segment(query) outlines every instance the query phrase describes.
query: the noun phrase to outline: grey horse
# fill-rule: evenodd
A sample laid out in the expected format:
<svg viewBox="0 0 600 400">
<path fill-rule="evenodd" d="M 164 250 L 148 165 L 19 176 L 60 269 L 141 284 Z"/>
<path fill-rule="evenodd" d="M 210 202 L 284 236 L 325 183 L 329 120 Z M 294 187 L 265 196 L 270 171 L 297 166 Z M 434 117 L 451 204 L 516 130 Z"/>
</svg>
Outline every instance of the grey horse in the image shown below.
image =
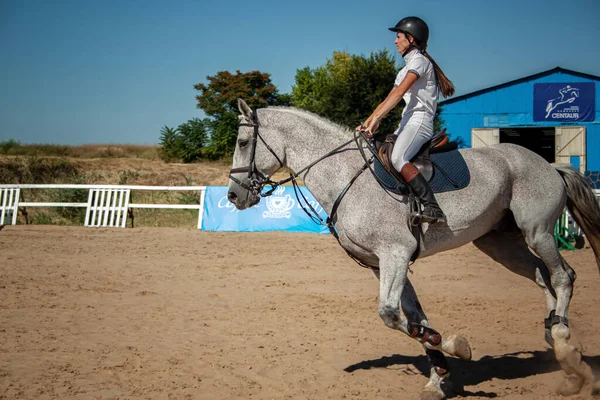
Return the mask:
<svg viewBox="0 0 600 400">
<path fill-rule="evenodd" d="M 228 199 L 241 211 L 259 203 L 262 188 L 279 168 L 286 167 L 297 172 L 321 206 L 330 214 L 336 205 L 335 225 L 341 246 L 352 256 L 373 269 L 380 282 L 379 315 L 386 325 L 422 343 L 431 363 L 431 376 L 420 396 L 424 399 L 445 399 L 441 384 L 450 373 L 444 353 L 464 359 L 471 359 L 471 349 L 466 339 L 459 335 L 442 335 L 431 327 L 407 275 L 411 258 L 419 246 L 419 259 L 472 242 L 477 248 L 508 269 L 535 282 L 545 293 L 548 317 L 545 321 L 546 337 L 567 376 L 559 392 L 565 395 L 578 393 L 594 380 L 591 369 L 581 358 L 580 352 L 569 343 L 568 310 L 576 274 L 559 253 L 553 234 L 555 224 L 566 205 L 592 245 L 600 271 L 600 208 L 593 192 L 581 174 L 570 167 L 550 164 L 538 155 L 520 146 L 504 144 L 483 148 L 459 150 L 467 163 L 471 176 L 470 184 L 465 189 L 437 194 L 437 198 L 447 217 L 447 223 L 431 225 L 423 224 L 421 238 L 417 240 L 411 229 L 409 201 L 406 196 L 388 194 L 370 173 L 359 174 L 365 163 L 356 143 L 352 142 L 353 132 L 321 117 L 299 109 L 284 107 L 271 107 L 252 111 L 241 98 L 238 102 L 241 120 L 229 183 Z"/>
</svg>

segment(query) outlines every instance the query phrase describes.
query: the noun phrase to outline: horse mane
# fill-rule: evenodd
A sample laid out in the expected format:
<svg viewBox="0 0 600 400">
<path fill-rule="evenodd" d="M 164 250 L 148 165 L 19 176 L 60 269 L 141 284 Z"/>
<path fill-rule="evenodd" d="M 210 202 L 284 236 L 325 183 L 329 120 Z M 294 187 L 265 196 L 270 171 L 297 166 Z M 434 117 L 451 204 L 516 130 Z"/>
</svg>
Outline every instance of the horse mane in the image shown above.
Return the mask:
<svg viewBox="0 0 600 400">
<path fill-rule="evenodd" d="M 271 106 L 263 109 L 264 110 L 268 110 L 279 111 L 287 113 L 303 118 L 308 118 L 313 123 L 320 127 L 337 132 L 341 133 L 342 138 L 349 139 L 353 137 L 353 131 L 347 127 L 332 121 L 328 119 L 310 111 L 294 107 L 280 106 Z"/>
</svg>

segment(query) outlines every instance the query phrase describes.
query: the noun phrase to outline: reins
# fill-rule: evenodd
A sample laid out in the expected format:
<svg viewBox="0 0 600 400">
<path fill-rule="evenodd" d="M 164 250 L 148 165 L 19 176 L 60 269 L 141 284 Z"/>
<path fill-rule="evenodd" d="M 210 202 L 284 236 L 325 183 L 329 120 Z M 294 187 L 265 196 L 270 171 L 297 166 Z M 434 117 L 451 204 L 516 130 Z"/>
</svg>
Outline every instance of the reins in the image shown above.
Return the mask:
<svg viewBox="0 0 600 400">
<path fill-rule="evenodd" d="M 389 195 L 389 191 L 384 185 L 371 166 L 375 158 L 380 161 L 375 148 L 367 139 L 362 131 L 355 131 L 352 138 L 311 163 L 297 172 L 291 172 L 289 177 L 276 182 L 271 180 L 269 176 L 264 174 L 256 168 L 255 159 L 256 147 L 259 139 L 278 162 L 281 168 L 285 166 L 280 158 L 270 146 L 265 141 L 259 131 L 259 125 L 256 108 L 252 112 L 253 121 L 249 123 L 242 123 L 241 126 L 253 126 L 252 146 L 249 166 L 231 169 L 228 177 L 237 184 L 257 196 L 264 197 L 271 196 L 278 187 L 286 183 L 291 182 L 299 205 L 312 221 L 321 226 L 326 226 L 341 246 L 339 235 L 335 226 L 337 219 L 337 211 L 341 202 L 353 184 L 365 170 L 368 169 Z M 356 143 L 358 149 L 365 163 L 354 175 L 335 200 L 330 213 L 325 221 L 306 198 L 300 189 L 297 180 L 300 175 L 322 161 L 336 154 L 352 142 Z M 349 256 L 362 267 L 376 269 L 378 268 L 367 264 L 353 255 L 342 246 Z M 232 175 L 239 173 L 246 173 L 250 181 L 248 185 Z M 368 158 L 360 141 L 361 138 L 366 143 L 366 147 L 372 153 L 372 157 Z M 411 258 L 412 262 L 418 257 L 419 245 Z M 263 194 L 262 190 L 265 185 L 271 185 L 270 189 Z M 412 194 L 408 196 L 412 207 Z M 419 244 L 420 231 L 416 236 Z"/>
</svg>

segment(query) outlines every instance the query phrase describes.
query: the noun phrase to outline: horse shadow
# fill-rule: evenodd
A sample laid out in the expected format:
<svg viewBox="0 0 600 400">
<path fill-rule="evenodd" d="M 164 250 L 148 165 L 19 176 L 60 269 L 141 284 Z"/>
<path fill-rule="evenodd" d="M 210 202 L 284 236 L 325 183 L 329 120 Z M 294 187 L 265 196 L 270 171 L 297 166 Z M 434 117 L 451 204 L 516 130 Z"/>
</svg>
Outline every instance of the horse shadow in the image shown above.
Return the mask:
<svg viewBox="0 0 600 400">
<path fill-rule="evenodd" d="M 493 398 L 498 397 L 497 393 L 480 391 L 472 392 L 465 390 L 465 386 L 474 386 L 493 379 L 509 380 L 523 378 L 535 375 L 549 373 L 561 370 L 560 364 L 555 360 L 554 352 L 550 349 L 543 351 L 528 351 L 509 353 L 496 356 L 485 356 L 477 360 L 468 361 L 447 357 L 451 372 L 451 376 L 442 388 L 449 398 L 460 396 L 465 397 L 476 396 L 480 397 Z M 359 370 L 365 370 L 377 368 L 385 368 L 402 365 L 412 365 L 424 376 L 429 377 L 430 371 L 430 363 L 425 355 L 412 356 L 398 355 L 393 355 L 371 360 L 366 360 L 347 367 L 343 370 L 349 373 Z M 600 355 L 594 356 L 582 356 L 583 360 L 596 370 L 600 367 Z"/>
</svg>

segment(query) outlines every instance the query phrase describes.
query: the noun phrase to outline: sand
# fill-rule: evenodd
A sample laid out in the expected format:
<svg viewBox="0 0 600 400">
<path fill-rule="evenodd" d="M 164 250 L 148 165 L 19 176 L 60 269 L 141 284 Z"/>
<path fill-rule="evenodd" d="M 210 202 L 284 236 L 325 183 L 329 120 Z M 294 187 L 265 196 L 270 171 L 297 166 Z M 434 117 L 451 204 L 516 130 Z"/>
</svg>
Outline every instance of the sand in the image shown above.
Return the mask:
<svg viewBox="0 0 600 400">
<path fill-rule="evenodd" d="M 415 399 L 427 381 L 428 363 L 418 342 L 386 327 L 377 315 L 378 283 L 373 274 L 355 264 L 329 235 L 278 233 L 218 233 L 174 228 L 96 229 L 77 227 L 36 226 L 9 226 L 0 231 L 0 399 Z M 452 372 L 449 395 L 461 398 L 552 399 L 563 374 L 543 338 L 543 321 L 546 311 L 543 293 L 531 282 L 512 274 L 469 245 L 416 262 L 410 277 L 433 327 L 443 334 L 460 333 L 468 338 L 473 349 L 473 361 L 450 360 Z M 578 274 L 570 315 L 573 339 L 592 366 L 600 367 L 600 276 L 590 248 L 563 254 Z"/>
</svg>

